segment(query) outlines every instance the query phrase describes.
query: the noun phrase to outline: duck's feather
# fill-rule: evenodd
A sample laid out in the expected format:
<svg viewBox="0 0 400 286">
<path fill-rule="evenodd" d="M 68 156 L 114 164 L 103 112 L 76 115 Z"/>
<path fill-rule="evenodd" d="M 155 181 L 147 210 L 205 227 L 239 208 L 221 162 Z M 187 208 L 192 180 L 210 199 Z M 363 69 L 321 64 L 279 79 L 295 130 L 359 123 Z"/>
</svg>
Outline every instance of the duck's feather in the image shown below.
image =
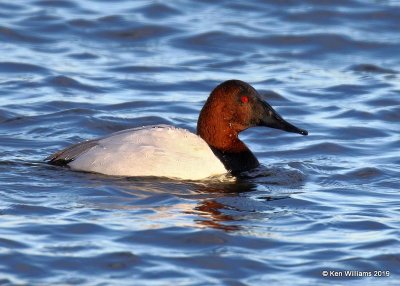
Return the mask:
<svg viewBox="0 0 400 286">
<path fill-rule="evenodd" d="M 66 165 L 77 158 L 80 155 L 99 144 L 99 141 L 112 137 L 119 134 L 128 133 L 134 132 L 142 129 L 151 128 L 163 128 L 168 126 L 166 125 L 149 125 L 151 126 L 140 127 L 122 130 L 103 137 L 97 139 L 84 141 L 70 146 L 47 157 L 45 160 L 52 164 L 57 165 Z"/>
<path fill-rule="evenodd" d="M 129 176 L 153 176 L 195 180 L 223 174 L 227 172 L 223 164 L 214 154 L 206 142 L 198 136 L 187 130 L 166 125 L 158 125 L 124 130 L 96 140 L 86 141 L 72 146 L 52 155 L 47 159 L 54 164 L 66 164 L 75 170 L 94 172 L 110 175 Z"/>
</svg>

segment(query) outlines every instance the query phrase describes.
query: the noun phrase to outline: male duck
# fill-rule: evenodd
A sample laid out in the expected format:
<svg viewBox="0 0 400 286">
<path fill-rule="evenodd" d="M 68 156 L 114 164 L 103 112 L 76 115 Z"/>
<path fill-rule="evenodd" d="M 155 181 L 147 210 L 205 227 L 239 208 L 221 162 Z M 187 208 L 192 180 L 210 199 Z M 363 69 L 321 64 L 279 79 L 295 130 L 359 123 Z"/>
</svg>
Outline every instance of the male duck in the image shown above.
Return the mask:
<svg viewBox="0 0 400 286">
<path fill-rule="evenodd" d="M 229 172 L 235 175 L 259 166 L 258 160 L 245 144 L 238 137 L 239 133 L 248 128 L 258 126 L 264 126 L 301 134 L 308 135 L 307 131 L 296 127 L 286 121 L 267 103 L 260 96 L 255 89 L 245 82 L 237 80 L 228 80 L 217 86 L 211 93 L 200 113 L 197 125 L 197 135 L 187 130 L 166 125 L 149 126 L 124 130 L 101 138 L 78 143 L 52 155 L 47 158 L 50 164 L 61 165 L 68 165 L 71 169 L 119 176 L 152 176 L 191 180 L 199 180 Z"/>
</svg>

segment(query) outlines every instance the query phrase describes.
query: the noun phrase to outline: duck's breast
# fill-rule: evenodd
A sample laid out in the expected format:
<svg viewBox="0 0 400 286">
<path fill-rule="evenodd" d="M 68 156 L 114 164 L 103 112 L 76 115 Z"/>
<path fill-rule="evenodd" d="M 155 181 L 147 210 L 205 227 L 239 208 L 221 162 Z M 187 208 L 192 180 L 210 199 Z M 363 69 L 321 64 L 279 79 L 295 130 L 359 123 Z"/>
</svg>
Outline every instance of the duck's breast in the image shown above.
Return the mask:
<svg viewBox="0 0 400 286">
<path fill-rule="evenodd" d="M 211 176 L 223 174 L 227 172 L 220 160 L 215 156 L 206 142 L 197 135 L 192 133 L 187 130 L 170 126 L 163 125 L 161 126 L 153 126 L 127 130 L 115 133 L 109 136 L 98 140 L 96 145 L 76 157 L 76 159 L 68 164 L 72 169 L 77 170 L 101 173 L 107 175 L 130 176 L 150 176 L 165 177 L 194 180 L 203 179 Z"/>
</svg>

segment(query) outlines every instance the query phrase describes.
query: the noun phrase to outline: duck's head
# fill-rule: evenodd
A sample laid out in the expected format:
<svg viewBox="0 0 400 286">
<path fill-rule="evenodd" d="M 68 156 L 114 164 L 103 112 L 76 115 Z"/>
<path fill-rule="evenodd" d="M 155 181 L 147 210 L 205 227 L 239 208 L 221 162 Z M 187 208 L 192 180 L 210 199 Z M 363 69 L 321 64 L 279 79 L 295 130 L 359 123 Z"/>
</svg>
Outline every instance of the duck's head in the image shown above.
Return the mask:
<svg viewBox="0 0 400 286">
<path fill-rule="evenodd" d="M 286 121 L 266 102 L 265 102 L 254 88 L 245 82 L 237 80 L 228 80 L 217 86 L 211 93 L 200 113 L 197 128 L 197 133 L 211 146 L 221 150 L 227 150 L 234 145 L 235 140 L 239 140 L 237 135 L 242 131 L 251 127 L 262 126 L 279 129 L 289 132 L 298 133 L 304 135 L 309 133 L 305 130 L 297 127 Z"/>
</svg>

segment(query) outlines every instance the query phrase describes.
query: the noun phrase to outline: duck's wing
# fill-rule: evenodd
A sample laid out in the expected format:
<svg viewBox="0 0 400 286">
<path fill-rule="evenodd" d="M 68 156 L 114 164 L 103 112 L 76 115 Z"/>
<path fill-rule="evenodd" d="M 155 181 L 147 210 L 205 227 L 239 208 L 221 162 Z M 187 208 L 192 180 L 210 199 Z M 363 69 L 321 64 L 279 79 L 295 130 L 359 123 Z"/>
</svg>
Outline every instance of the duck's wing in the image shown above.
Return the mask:
<svg viewBox="0 0 400 286">
<path fill-rule="evenodd" d="M 78 143 L 68 147 L 51 155 L 45 159 L 48 163 L 56 165 L 66 165 L 77 158 L 80 155 L 94 147 L 99 144 L 99 139 L 94 139 L 96 140 L 90 140 Z"/>
<path fill-rule="evenodd" d="M 111 134 L 107 136 L 96 139 L 86 141 L 75 144 L 68 147 L 51 155 L 45 159 L 48 163 L 56 165 L 66 165 L 71 162 L 75 160 L 77 157 L 93 148 L 94 147 L 99 145 L 101 140 L 117 135 L 120 135 L 146 129 L 159 128 L 168 128 L 168 125 L 160 124 L 162 125 L 155 125 L 139 127 L 118 131 Z"/>
</svg>

